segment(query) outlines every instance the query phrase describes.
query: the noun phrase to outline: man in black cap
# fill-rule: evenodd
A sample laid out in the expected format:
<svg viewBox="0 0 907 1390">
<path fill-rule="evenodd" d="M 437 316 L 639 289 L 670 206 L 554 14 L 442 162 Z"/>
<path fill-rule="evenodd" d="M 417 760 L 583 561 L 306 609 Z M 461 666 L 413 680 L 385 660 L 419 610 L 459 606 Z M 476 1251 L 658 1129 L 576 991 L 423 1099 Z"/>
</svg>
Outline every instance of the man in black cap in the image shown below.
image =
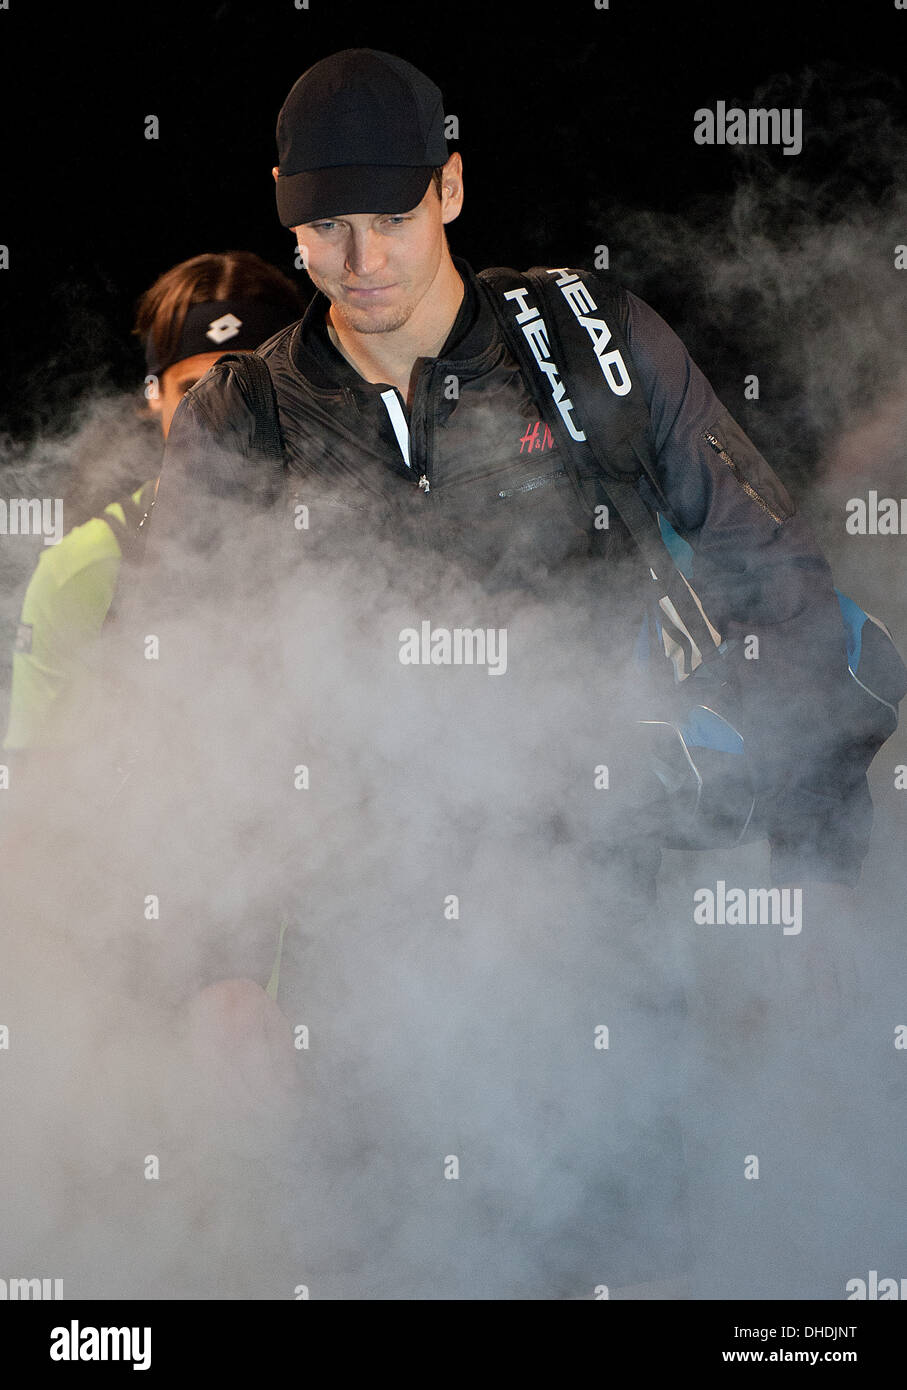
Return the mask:
<svg viewBox="0 0 907 1390">
<path fill-rule="evenodd" d="M 570 512 L 560 443 L 539 417 L 539 388 L 512 357 L 490 305 L 487 287 L 463 258 L 451 255 L 445 230 L 463 205 L 462 160 L 447 149 L 441 91 L 401 57 L 366 49 L 350 49 L 321 60 L 296 81 L 278 117 L 275 178 L 279 218 L 294 234 L 316 292 L 302 321 L 261 346 L 276 396 L 285 467 L 298 485 L 331 490 L 339 500 L 366 499 L 372 516 L 428 536 L 461 562 L 467 555 L 499 581 L 588 553 L 589 516 Z M 661 500 L 673 524 L 696 549 L 696 592 L 710 620 L 727 641 L 767 633 L 758 661 L 746 662 L 746 677 L 758 695 L 748 747 L 778 813 L 771 834 L 774 880 L 855 884 L 868 843 L 872 809 L 864 776 L 827 783 L 834 755 L 809 743 L 817 734 L 816 712 L 798 712 L 794 696 L 837 686 L 846 667 L 844 633 L 829 567 L 786 489 L 727 410 L 666 322 L 639 297 L 583 271 L 583 282 L 611 304 L 645 402 Z M 189 392 L 174 421 L 157 503 L 159 532 L 193 488 L 244 495 L 258 469 L 243 470 L 242 458 L 255 455 L 256 415 L 233 364 L 225 361 Z M 612 516 L 596 552 L 639 562 L 620 517 Z M 551 389 L 562 394 L 551 363 L 544 363 Z M 795 750 L 802 770 L 790 775 Z M 493 399 L 493 413 L 475 409 Z M 539 506 L 539 493 L 556 503 Z"/>
<path fill-rule="evenodd" d="M 366 381 L 391 383 L 411 405 L 417 359 L 438 357 L 465 295 L 463 281 L 455 268 L 442 228 L 459 214 L 463 202 L 462 163 L 458 153 L 448 156 L 441 91 L 410 64 L 391 55 L 355 50 L 318 63 L 295 84 L 280 114 L 278 128 L 279 165 L 274 168 L 280 221 L 294 230 L 309 276 L 331 305 L 326 327 L 332 344 Z"/>
<path fill-rule="evenodd" d="M 589 643 L 612 671 L 631 657 L 645 603 L 646 571 L 619 517 L 598 537 L 569 487 L 564 445 L 541 416 L 538 387 L 505 340 L 482 279 L 448 248 L 446 229 L 463 207 L 462 158 L 447 151 L 441 92 L 399 56 L 353 48 L 317 62 L 294 85 L 278 121 L 277 206 L 318 292 L 301 321 L 258 348 L 274 390 L 285 466 L 299 503 L 329 498 L 352 523 L 339 528 L 343 558 L 359 544 L 366 553 L 382 526 L 445 558 L 508 605 L 516 592 L 551 595 L 555 576 L 570 575 L 576 586 L 558 593 L 591 600 Z M 513 1154 L 511 1206 L 499 1210 L 500 1183 L 472 1193 L 488 1232 L 478 1275 L 474 1248 L 452 1255 L 458 1218 L 449 1210 L 450 1241 L 417 1222 L 436 1198 L 387 1158 L 392 1144 L 378 1110 L 365 1182 L 378 1211 L 369 1227 L 355 1201 L 323 1181 L 326 1205 L 362 1226 L 337 1237 L 338 1266 L 355 1270 L 347 1284 L 323 1271 L 322 1289 L 407 1296 L 587 1296 L 601 1284 L 632 1286 L 685 1269 L 679 1146 L 655 1114 L 633 1115 L 626 1093 L 583 1107 L 600 1082 L 589 1073 L 568 1103 L 559 1078 L 570 1075 L 576 1032 L 620 1013 L 621 990 L 629 1001 L 623 1037 L 635 1037 L 644 1078 L 663 1070 L 670 1052 L 670 984 L 655 979 L 656 958 L 632 927 L 633 898 L 650 899 L 658 847 L 641 859 L 606 842 L 585 857 L 582 889 L 593 894 L 597 869 L 608 883 L 598 905 L 563 911 L 570 924 L 606 912 L 627 955 L 591 963 L 591 938 L 571 936 L 567 925 L 531 937 L 554 989 L 568 980 L 564 1000 L 591 991 L 561 1034 L 572 1040 L 558 1063 L 556 1042 L 536 1057 L 542 1130 L 550 1122 L 550 1149 L 518 1181 Z M 847 665 L 841 615 L 828 567 L 786 490 L 727 411 L 669 326 L 643 300 L 583 272 L 584 304 L 609 303 L 633 363 L 609 351 L 597 319 L 583 315 L 603 376 L 617 395 L 630 380 L 645 400 L 659 488 L 679 533 L 696 549 L 696 593 L 725 639 L 760 638 L 761 652 L 744 695 L 743 723 L 770 840 L 775 884 L 854 884 L 867 848 L 872 814 L 864 769 L 855 771 L 815 693 L 837 690 Z M 205 530 L 206 497 L 244 496 L 261 466 L 261 409 L 236 363 L 225 361 L 188 392 L 173 423 L 157 502 L 158 535 L 175 536 L 189 513 L 195 543 Z M 483 845 L 461 824 L 447 837 L 403 859 L 423 875 L 409 896 L 395 879 L 370 894 L 359 933 L 350 924 L 352 897 L 329 929 L 319 932 L 318 894 L 303 889 L 310 914 L 303 973 L 315 980 L 315 944 L 374 942 L 387 895 L 389 944 L 423 889 L 428 903 L 440 890 L 431 873 L 481 879 Z M 512 1042 L 514 1077 L 477 1070 L 476 1092 L 495 1119 L 489 1132 L 480 1112 L 457 1111 L 478 1145 L 520 1130 L 519 1072 L 533 1044 Z M 351 973 L 343 960 L 339 984 L 309 993 L 303 1015 L 342 1055 L 352 1036 Z M 400 591 L 419 604 L 438 594 L 441 567 L 403 561 L 393 571 Z M 565 422 L 570 405 L 524 300 L 524 331 Z M 354 885 L 370 881 L 369 838 L 334 804 L 345 831 L 340 873 L 349 873 L 346 846 L 356 846 Z M 554 711 L 539 718 L 539 787 L 559 786 Z M 553 867 L 581 817 L 569 796 L 548 813 Z M 477 1027 L 509 1007 L 503 975 L 485 998 L 485 977 L 461 982 L 475 994 Z M 355 811 L 379 803 L 391 824 L 413 787 L 393 799 L 382 776 L 352 796 Z M 403 1069 L 431 1045 L 388 1021 L 383 1044 Z M 505 737 L 526 708 L 468 694 Z M 406 944 L 383 986 L 397 989 L 425 945 Z M 600 1126 L 611 1104 L 630 1126 L 624 1147 Z M 427 998 L 443 976 L 457 980 L 448 960 L 421 980 Z M 359 1283 L 363 1244 L 381 1253 L 367 1280 Z M 412 1253 L 439 1239 L 427 1276 Z M 577 276 L 558 273 L 578 312 Z M 380 1190 L 394 1209 L 382 1234 Z M 495 921 L 503 939 L 511 924 L 506 906 Z M 348 1022 L 336 1026 L 336 999 L 344 1000 Z M 399 1268 L 384 1239 L 401 1239 Z M 596 980 L 607 980 L 609 1003 L 599 1003 Z M 365 1004 L 360 1031 L 376 1027 Z M 500 825 L 508 825 L 505 780 Z M 433 647 L 422 664 L 445 661 Z M 357 780 L 347 761 L 337 775 Z"/>
</svg>

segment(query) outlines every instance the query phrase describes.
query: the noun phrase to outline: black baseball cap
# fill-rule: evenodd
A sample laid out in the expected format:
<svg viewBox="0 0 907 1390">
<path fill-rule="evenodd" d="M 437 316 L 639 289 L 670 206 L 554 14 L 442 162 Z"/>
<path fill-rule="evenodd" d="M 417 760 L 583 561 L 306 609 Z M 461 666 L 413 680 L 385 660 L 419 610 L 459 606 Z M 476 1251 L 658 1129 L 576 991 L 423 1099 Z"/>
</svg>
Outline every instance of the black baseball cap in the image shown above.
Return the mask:
<svg viewBox="0 0 907 1390">
<path fill-rule="evenodd" d="M 419 204 L 429 185 L 433 169 L 446 163 L 449 156 L 444 130 L 443 97 L 438 87 L 408 61 L 373 49 L 347 49 L 325 58 L 308 69 L 296 82 L 279 113 L 277 128 L 279 174 L 275 188 L 280 222 L 287 227 L 344 213 L 404 213 Z"/>
</svg>

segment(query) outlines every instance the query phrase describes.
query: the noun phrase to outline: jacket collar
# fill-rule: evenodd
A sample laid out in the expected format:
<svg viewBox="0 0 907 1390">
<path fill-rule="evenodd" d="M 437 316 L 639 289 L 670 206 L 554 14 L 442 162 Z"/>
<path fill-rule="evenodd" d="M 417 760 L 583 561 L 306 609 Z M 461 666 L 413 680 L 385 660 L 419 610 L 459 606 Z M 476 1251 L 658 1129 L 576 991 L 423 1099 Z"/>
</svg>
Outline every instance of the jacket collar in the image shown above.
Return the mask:
<svg viewBox="0 0 907 1390">
<path fill-rule="evenodd" d="M 324 320 L 331 303 L 321 291 L 317 290 L 289 344 L 289 353 L 294 366 L 317 388 L 335 390 L 344 387 L 374 391 L 378 385 L 366 382 L 331 343 Z M 498 346 L 495 319 L 478 284 L 476 275 L 469 263 L 459 256 L 452 256 L 453 263 L 464 282 L 464 297 L 449 335 L 437 359 L 453 364 L 466 371 L 484 366 L 492 348 Z"/>
</svg>

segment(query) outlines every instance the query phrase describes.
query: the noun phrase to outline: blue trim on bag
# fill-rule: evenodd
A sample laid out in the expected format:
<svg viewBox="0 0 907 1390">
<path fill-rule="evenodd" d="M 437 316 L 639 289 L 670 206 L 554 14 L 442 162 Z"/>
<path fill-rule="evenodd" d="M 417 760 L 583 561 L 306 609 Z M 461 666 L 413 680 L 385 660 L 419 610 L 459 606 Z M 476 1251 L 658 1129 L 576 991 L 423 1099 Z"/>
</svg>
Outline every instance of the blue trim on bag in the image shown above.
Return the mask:
<svg viewBox="0 0 907 1390">
<path fill-rule="evenodd" d="M 862 629 L 869 616 L 852 598 L 835 589 L 847 637 L 847 650 L 848 664 L 853 672 L 858 671 L 862 646 Z M 687 580 L 692 578 L 694 553 L 690 544 L 680 536 L 663 516 L 659 513 L 658 522 L 663 541 L 676 567 Z M 641 648 L 644 639 L 641 635 Z"/>
<path fill-rule="evenodd" d="M 862 629 L 869 616 L 856 602 L 836 589 L 836 593 L 841 611 L 847 636 L 847 651 L 848 663 L 854 674 L 858 669 L 861 655 L 862 639 Z"/>
<path fill-rule="evenodd" d="M 686 579 L 690 581 L 693 571 L 693 549 L 671 526 L 662 515 L 658 513 L 658 523 L 664 543 L 669 552 L 676 567 Z"/>
<path fill-rule="evenodd" d="M 683 725 L 677 726 L 686 743 L 692 747 L 700 747 L 742 756 L 744 749 L 743 737 L 729 724 L 704 706 L 695 706 Z M 846 633 L 848 666 L 854 674 L 858 671 L 862 650 L 862 629 L 870 617 L 852 598 L 835 589 Z M 690 581 L 692 575 L 694 554 L 692 547 L 673 528 L 660 513 L 658 523 L 664 543 L 677 569 Z M 651 649 L 649 620 L 644 618 L 636 647 L 636 659 L 644 665 L 651 659 Z M 662 639 L 661 625 L 656 615 L 655 624 L 658 641 Z"/>
<path fill-rule="evenodd" d="M 689 746 L 706 748 L 741 756 L 744 751 L 744 740 L 737 730 L 725 720 L 704 706 L 696 706 L 690 713 L 685 723 L 679 727 L 684 740 Z"/>
</svg>

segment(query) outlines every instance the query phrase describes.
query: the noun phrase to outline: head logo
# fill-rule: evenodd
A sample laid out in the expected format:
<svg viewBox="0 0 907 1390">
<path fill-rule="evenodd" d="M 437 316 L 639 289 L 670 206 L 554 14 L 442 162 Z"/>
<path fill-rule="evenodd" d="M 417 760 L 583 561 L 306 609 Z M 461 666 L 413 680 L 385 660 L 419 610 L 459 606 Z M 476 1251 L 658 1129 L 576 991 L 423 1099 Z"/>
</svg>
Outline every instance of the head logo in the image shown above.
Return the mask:
<svg viewBox="0 0 907 1390">
<path fill-rule="evenodd" d="M 219 318 L 214 320 L 210 323 L 205 335 L 218 345 L 238 334 L 243 322 L 230 311 Z"/>
</svg>

